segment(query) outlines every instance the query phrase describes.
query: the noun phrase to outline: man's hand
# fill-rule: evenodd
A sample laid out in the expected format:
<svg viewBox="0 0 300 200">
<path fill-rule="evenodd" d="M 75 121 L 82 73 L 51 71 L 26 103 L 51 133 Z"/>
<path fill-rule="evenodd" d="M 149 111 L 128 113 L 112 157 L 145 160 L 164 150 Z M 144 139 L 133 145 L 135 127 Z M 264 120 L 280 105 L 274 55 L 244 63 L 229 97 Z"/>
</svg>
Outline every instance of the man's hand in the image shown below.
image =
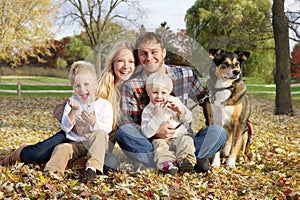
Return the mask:
<svg viewBox="0 0 300 200">
<path fill-rule="evenodd" d="M 175 131 L 174 127 L 166 122 L 164 123 L 162 123 L 159 128 L 155 135 L 156 138 L 164 139 L 168 139 L 172 138 L 175 133 Z"/>
</svg>

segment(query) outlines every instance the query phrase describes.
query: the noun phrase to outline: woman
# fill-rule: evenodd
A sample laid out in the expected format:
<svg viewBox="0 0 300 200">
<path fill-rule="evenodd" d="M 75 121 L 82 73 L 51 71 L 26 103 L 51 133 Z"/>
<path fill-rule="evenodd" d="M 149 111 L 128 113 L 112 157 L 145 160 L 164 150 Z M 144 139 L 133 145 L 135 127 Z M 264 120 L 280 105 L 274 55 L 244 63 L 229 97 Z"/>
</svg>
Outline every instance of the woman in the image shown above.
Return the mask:
<svg viewBox="0 0 300 200">
<path fill-rule="evenodd" d="M 115 45 L 108 56 L 105 69 L 104 69 L 95 95 L 110 101 L 114 107 L 114 120 L 112 132 L 110 135 L 114 135 L 117 128 L 117 123 L 120 118 L 119 97 L 119 92 L 118 88 L 124 81 L 128 80 L 135 70 L 135 61 L 134 56 L 133 49 L 129 42 L 124 41 Z M 43 141 L 33 145 L 23 145 L 21 146 L 9 155 L 0 160 L 0 165 L 7 165 L 15 163 L 17 161 L 23 162 L 27 164 L 33 163 L 44 164 L 50 159 L 52 152 L 55 146 L 62 143 L 71 142 L 66 138 L 66 134 L 62 130 L 57 133 L 49 138 Z M 110 151 L 112 151 L 113 146 L 114 142 L 110 146 Z"/>
</svg>

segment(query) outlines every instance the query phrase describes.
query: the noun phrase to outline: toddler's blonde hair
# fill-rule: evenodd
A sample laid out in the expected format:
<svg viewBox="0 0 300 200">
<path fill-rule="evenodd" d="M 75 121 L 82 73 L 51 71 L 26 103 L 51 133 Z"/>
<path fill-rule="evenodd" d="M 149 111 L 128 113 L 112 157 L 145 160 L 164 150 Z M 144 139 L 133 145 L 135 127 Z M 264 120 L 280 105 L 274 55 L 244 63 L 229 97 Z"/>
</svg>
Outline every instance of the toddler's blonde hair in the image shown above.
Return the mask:
<svg viewBox="0 0 300 200">
<path fill-rule="evenodd" d="M 159 72 L 154 72 L 156 73 L 152 73 L 147 79 L 146 84 L 146 89 L 147 93 L 151 92 L 154 89 L 166 89 L 170 91 L 171 92 L 173 88 L 173 84 L 172 80 L 167 74 Z"/>
</svg>

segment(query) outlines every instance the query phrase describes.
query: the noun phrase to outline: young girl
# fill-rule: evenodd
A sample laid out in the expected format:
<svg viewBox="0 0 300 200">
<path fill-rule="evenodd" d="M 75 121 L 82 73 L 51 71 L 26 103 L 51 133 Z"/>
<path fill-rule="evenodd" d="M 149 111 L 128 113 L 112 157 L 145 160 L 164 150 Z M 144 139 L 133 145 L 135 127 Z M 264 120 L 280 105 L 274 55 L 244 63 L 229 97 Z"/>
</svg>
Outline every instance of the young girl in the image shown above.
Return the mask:
<svg viewBox="0 0 300 200">
<path fill-rule="evenodd" d="M 96 170 L 103 174 L 103 170 L 105 153 L 108 147 L 108 134 L 111 132 L 113 123 L 113 109 L 111 104 L 109 101 L 102 98 L 96 98 L 95 94 L 97 83 L 95 68 L 91 63 L 83 61 L 77 61 L 71 66 L 69 78 L 74 91 L 75 95 L 71 97 L 65 107 L 61 124 L 62 130 L 66 133 L 66 137 L 73 142 L 61 144 L 55 147 L 50 159 L 45 165 L 44 172 L 54 173 L 58 172 L 62 176 L 69 161 L 87 155 L 86 169 L 81 181 L 86 183 L 94 180 L 96 176 Z"/>
<path fill-rule="evenodd" d="M 135 61 L 133 52 L 133 48 L 129 42 L 125 41 L 121 41 L 114 46 L 107 58 L 106 65 L 98 85 L 97 88 L 96 96 L 110 101 L 114 108 L 113 113 L 114 117 L 113 128 L 112 132 L 109 137 L 114 139 L 114 132 L 118 129 L 117 123 L 119 120 L 120 113 L 119 104 L 119 87 L 134 73 L 135 69 Z M 45 140 L 32 145 L 22 145 L 9 155 L 0 160 L 0 165 L 7 165 L 12 164 L 18 161 L 24 162 L 25 164 L 36 163 L 41 164 L 45 164 L 50 158 L 53 150 L 55 146 L 59 144 L 69 142 L 64 131 L 61 130 L 57 133 L 49 138 Z M 110 142 L 110 151 L 112 151 L 114 140 L 112 139 L 112 142 Z M 113 165 L 109 163 L 108 166 L 115 169 L 117 166 Z M 113 154 L 107 154 L 111 156 Z M 106 155 L 106 158 L 110 157 Z"/>
<path fill-rule="evenodd" d="M 173 84 L 171 78 L 165 73 L 156 72 L 151 74 L 147 79 L 146 84 L 146 90 L 151 102 L 145 107 L 142 113 L 142 118 L 141 129 L 145 137 L 152 139 L 152 143 L 154 150 L 154 161 L 156 164 L 158 169 L 165 173 L 176 174 L 178 171 L 185 172 L 193 170 L 195 163 L 196 163 L 195 150 L 193 139 L 184 125 L 192 122 L 192 113 L 178 98 L 170 95 L 173 88 Z M 165 123 L 172 125 L 176 130 L 172 138 L 155 138 L 155 133 L 159 130 L 161 125 Z"/>
</svg>

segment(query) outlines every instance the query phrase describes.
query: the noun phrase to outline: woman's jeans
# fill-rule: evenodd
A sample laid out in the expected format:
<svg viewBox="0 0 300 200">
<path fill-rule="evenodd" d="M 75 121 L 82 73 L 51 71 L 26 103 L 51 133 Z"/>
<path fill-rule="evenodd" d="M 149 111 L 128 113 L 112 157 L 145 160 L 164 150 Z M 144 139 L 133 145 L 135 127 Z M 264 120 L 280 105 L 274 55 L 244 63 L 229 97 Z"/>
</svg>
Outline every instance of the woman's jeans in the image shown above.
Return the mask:
<svg viewBox="0 0 300 200">
<path fill-rule="evenodd" d="M 62 143 L 66 142 L 70 142 L 70 140 L 66 138 L 66 136 L 65 132 L 61 130 L 57 133 L 49 138 L 43 141 L 33 145 L 29 145 L 25 147 L 22 151 L 20 155 L 21 161 L 27 164 L 36 163 L 40 164 L 44 164 L 49 161 L 50 158 L 53 150 L 56 146 Z"/>
<path fill-rule="evenodd" d="M 120 127 L 116 133 L 116 138 L 119 145 L 124 151 L 125 154 L 134 162 L 139 162 L 143 164 L 147 167 L 155 168 L 155 164 L 153 160 L 154 158 L 153 147 L 150 141 L 142 135 L 140 127 L 133 124 L 128 124 Z M 226 141 L 226 132 L 223 127 L 217 125 L 209 126 L 197 133 L 194 139 L 194 143 L 196 151 L 195 152 L 197 159 L 204 158 L 208 158 L 212 156 L 222 148 Z"/>
<path fill-rule="evenodd" d="M 63 143 L 67 143 L 71 142 L 71 140 L 67 139 L 64 131 L 60 130 L 60 131 L 56 133 L 56 134 L 45 140 L 37 143 L 38 144 L 30 145 L 26 146 L 22 151 L 20 155 L 21 161 L 27 164 L 35 163 L 40 164 L 46 164 L 49 160 L 55 147 L 60 144 Z M 105 156 L 104 167 L 104 172 L 106 172 L 110 169 L 117 169 L 119 165 L 119 161 L 118 159 L 114 154 L 110 152 L 106 152 Z"/>
</svg>

